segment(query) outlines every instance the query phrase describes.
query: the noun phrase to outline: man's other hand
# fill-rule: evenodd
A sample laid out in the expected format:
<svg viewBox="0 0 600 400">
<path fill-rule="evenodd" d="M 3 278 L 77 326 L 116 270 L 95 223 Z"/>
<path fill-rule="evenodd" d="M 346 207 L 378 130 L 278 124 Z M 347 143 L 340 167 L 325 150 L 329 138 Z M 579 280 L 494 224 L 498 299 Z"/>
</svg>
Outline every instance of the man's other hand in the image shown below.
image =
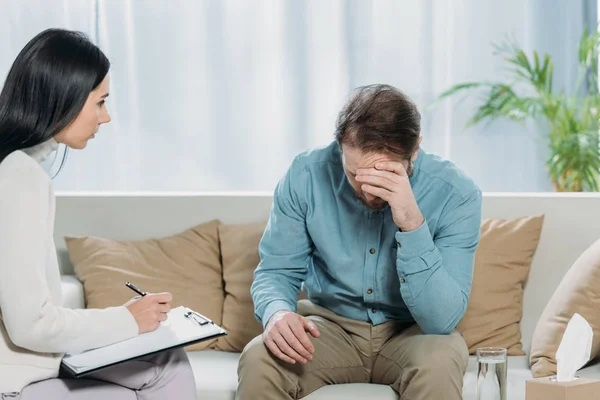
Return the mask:
<svg viewBox="0 0 600 400">
<path fill-rule="evenodd" d="M 307 333 L 308 331 L 313 337 L 317 338 L 321 335 L 313 321 L 296 313 L 288 311 L 277 311 L 269 320 L 263 334 L 263 342 L 272 354 L 284 361 L 293 364 L 297 362 L 304 364 L 312 359 L 312 355 L 314 352 L 314 347 Z"/>
</svg>

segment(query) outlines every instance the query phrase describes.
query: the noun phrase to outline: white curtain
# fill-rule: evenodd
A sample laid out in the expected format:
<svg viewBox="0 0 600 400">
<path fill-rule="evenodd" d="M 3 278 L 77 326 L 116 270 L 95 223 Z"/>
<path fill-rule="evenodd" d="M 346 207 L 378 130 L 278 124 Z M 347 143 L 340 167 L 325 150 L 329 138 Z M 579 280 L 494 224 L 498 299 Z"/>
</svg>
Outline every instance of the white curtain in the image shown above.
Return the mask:
<svg viewBox="0 0 600 400">
<path fill-rule="evenodd" d="M 486 191 L 551 191 L 544 164 L 545 144 L 514 123 L 501 122 L 465 129 L 465 123 L 473 112 L 477 100 L 449 101 L 431 113 L 426 108 L 443 89 L 466 80 L 501 79 L 505 74 L 503 61 L 493 55 L 492 44 L 511 36 L 527 49 L 550 52 L 555 62 L 555 83 L 568 89 L 576 74 L 576 45 L 584 26 L 596 23 L 595 0 L 253 0 L 0 0 L 0 76 L 4 76 L 18 51 L 33 35 L 45 28 L 57 26 L 86 31 L 111 59 L 111 95 L 108 103 L 113 119 L 84 151 L 71 151 L 64 169 L 55 180 L 56 189 L 74 191 L 103 190 L 122 191 L 270 191 L 299 151 L 331 142 L 335 120 L 350 91 L 357 86 L 374 83 L 389 83 L 403 90 L 417 102 L 423 112 L 423 149 L 454 161 Z"/>
</svg>

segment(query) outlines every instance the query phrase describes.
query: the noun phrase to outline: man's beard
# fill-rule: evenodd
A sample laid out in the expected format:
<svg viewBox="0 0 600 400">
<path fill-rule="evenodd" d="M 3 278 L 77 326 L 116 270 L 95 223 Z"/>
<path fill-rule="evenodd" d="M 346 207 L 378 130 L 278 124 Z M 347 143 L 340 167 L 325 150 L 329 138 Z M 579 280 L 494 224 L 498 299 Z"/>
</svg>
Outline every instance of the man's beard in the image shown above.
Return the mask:
<svg viewBox="0 0 600 400">
<path fill-rule="evenodd" d="M 357 197 L 366 208 L 372 211 L 379 211 L 387 207 L 388 203 L 379 198 L 377 198 L 369 202 L 363 197 L 357 195 Z"/>
<path fill-rule="evenodd" d="M 376 198 L 370 202 L 367 201 L 363 194 L 362 196 L 355 192 L 356 197 L 358 198 L 365 207 L 372 211 L 379 211 L 387 207 L 388 203 L 380 198 Z M 409 178 L 413 176 L 414 170 L 414 166 L 411 160 L 406 171 Z"/>
</svg>

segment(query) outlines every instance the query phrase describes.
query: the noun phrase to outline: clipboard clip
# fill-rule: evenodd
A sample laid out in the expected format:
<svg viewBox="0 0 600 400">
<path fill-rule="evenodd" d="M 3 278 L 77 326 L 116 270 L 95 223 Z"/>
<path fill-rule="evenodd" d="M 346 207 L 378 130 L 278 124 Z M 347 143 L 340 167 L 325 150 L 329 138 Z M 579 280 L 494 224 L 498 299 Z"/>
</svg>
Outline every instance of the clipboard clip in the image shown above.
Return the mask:
<svg viewBox="0 0 600 400">
<path fill-rule="evenodd" d="M 188 319 L 197 323 L 201 326 L 214 323 L 213 322 L 213 321 L 196 312 L 186 308 L 186 312 L 184 313 L 184 317 L 188 318 Z"/>
</svg>

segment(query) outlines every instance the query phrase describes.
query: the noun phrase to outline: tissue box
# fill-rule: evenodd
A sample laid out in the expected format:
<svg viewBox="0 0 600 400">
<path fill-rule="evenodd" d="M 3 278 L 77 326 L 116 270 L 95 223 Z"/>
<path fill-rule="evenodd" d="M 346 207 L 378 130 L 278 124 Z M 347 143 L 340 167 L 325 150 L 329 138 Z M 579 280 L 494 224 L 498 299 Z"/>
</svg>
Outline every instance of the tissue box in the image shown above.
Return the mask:
<svg viewBox="0 0 600 400">
<path fill-rule="evenodd" d="M 556 377 L 545 377 L 526 381 L 526 400 L 596 400 L 600 391 L 600 380 L 581 378 L 577 378 L 572 381 L 564 382 L 556 382 Z"/>
</svg>

